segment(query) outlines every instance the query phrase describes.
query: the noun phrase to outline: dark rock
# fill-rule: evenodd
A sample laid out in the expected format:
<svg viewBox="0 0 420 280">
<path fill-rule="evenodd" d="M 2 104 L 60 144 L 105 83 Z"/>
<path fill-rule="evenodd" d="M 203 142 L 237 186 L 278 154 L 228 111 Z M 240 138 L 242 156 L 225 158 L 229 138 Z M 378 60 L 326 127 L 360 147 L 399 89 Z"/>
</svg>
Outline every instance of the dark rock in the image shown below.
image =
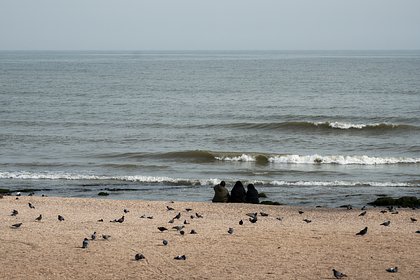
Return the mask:
<svg viewBox="0 0 420 280">
<path fill-rule="evenodd" d="M 258 197 L 261 198 L 267 198 L 267 197 L 266 193 L 262 192 L 260 193 L 258 193 Z"/>
<path fill-rule="evenodd" d="M 368 203 L 369 205 L 380 206 L 390 206 L 411 207 L 416 207 L 420 206 L 420 199 L 415 198 L 417 197 L 404 196 L 397 199 L 396 199 L 389 197 L 381 197 L 372 202 Z"/>
<path fill-rule="evenodd" d="M 98 196 L 107 196 L 110 194 L 106 192 L 100 192 L 99 191 Z"/>
<path fill-rule="evenodd" d="M 269 205 L 282 205 L 281 203 L 273 201 L 261 201 L 260 204 Z"/>
</svg>

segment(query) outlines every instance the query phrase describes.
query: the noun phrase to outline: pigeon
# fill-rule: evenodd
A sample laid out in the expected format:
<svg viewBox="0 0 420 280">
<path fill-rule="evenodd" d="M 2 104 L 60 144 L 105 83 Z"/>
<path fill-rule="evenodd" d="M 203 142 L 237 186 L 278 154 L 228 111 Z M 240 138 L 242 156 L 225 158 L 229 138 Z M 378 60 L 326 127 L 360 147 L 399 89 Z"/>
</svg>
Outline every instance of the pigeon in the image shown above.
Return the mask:
<svg viewBox="0 0 420 280">
<path fill-rule="evenodd" d="M 167 240 L 163 240 L 162 242 L 164 246 L 168 245 L 168 241 Z"/>
<path fill-rule="evenodd" d="M 416 233 L 420 234 L 420 230 L 418 230 L 414 233 Z"/>
<path fill-rule="evenodd" d="M 86 238 L 85 237 L 82 244 L 82 248 L 84 249 L 87 248 L 89 244 L 89 240 Z"/>
<path fill-rule="evenodd" d="M 381 225 L 385 226 L 389 226 L 390 225 L 390 221 L 388 221 L 390 220 L 386 221 L 380 224 Z"/>
<path fill-rule="evenodd" d="M 192 211 L 194 209 L 190 208 L 186 208 L 185 210 L 188 212 Z"/>
<path fill-rule="evenodd" d="M 413 222 L 413 223 L 417 221 L 418 220 L 412 217 L 410 217 L 411 222 Z"/>
<path fill-rule="evenodd" d="M 96 221 L 98 222 L 103 222 L 103 219 L 99 219 L 99 220 Z"/>
<path fill-rule="evenodd" d="M 31 209 L 35 209 L 35 205 L 34 207 L 31 203 L 28 203 L 28 205 Z"/>
<path fill-rule="evenodd" d="M 193 215 L 191 215 L 190 218 L 193 219 L 196 217 Z"/>
<path fill-rule="evenodd" d="M 268 216 L 270 215 L 264 212 L 260 212 L 260 215 L 263 216 Z"/>
<path fill-rule="evenodd" d="M 96 230 L 91 236 L 91 240 L 95 240 L 96 238 Z"/>
<path fill-rule="evenodd" d="M 158 227 L 159 231 L 162 232 L 168 230 L 166 227 Z"/>
<path fill-rule="evenodd" d="M 283 219 L 283 217 L 276 217 L 277 220 L 282 221 Z"/>
<path fill-rule="evenodd" d="M 351 205 L 348 205 L 346 206 L 347 210 L 352 210 L 353 209 Z"/>
<path fill-rule="evenodd" d="M 174 208 L 167 206 L 166 205 L 167 211 L 169 211 L 176 210 Z"/>
<path fill-rule="evenodd" d="M 229 228 L 227 232 L 230 234 L 233 234 L 234 230 L 233 228 Z"/>
<path fill-rule="evenodd" d="M 41 214 L 34 220 L 39 221 L 43 220 L 42 219 L 42 215 Z"/>
<path fill-rule="evenodd" d="M 311 223 L 312 221 L 308 219 L 304 219 L 303 221 L 307 223 Z"/>
<path fill-rule="evenodd" d="M 155 217 L 151 216 L 147 216 L 147 219 L 153 219 Z"/>
<path fill-rule="evenodd" d="M 143 254 L 137 253 L 135 256 L 135 260 L 138 261 L 146 258 L 145 257 Z"/>
<path fill-rule="evenodd" d="M 128 209 L 124 209 L 123 211 L 124 213 L 128 213 L 130 211 Z"/>
<path fill-rule="evenodd" d="M 305 212 L 300 210 L 298 212 L 299 214 L 303 214 Z"/>
<path fill-rule="evenodd" d="M 382 210 L 379 212 L 383 214 L 387 213 L 387 210 Z"/>
<path fill-rule="evenodd" d="M 362 236 L 366 234 L 368 230 L 368 227 L 365 227 L 365 228 L 360 231 L 361 232 L 356 233 L 356 235 L 361 235 Z"/>
<path fill-rule="evenodd" d="M 176 229 L 178 231 L 182 230 L 185 226 L 183 225 L 178 225 L 180 226 L 176 226 L 172 227 L 172 229 Z"/>
<path fill-rule="evenodd" d="M 364 206 L 360 209 L 363 211 L 367 209 L 367 208 L 368 207 Z"/>
<path fill-rule="evenodd" d="M 395 210 L 396 211 L 392 211 L 391 214 L 398 214 L 399 212 Z"/>
<path fill-rule="evenodd" d="M 123 223 L 125 219 L 124 214 L 122 217 L 117 220 L 116 221 L 116 222 L 121 223 Z"/>
<path fill-rule="evenodd" d="M 257 221 L 257 217 L 256 216 L 254 217 L 249 218 L 249 221 L 252 223 L 256 223 Z"/>
<path fill-rule="evenodd" d="M 11 214 L 11 216 L 16 216 L 18 213 L 18 211 L 14 209 Z"/>
<path fill-rule="evenodd" d="M 389 267 L 391 268 L 387 268 L 386 271 L 391 273 L 395 273 L 398 272 L 398 267 Z"/>
<path fill-rule="evenodd" d="M 184 235 L 186 233 L 182 230 L 181 230 L 178 232 L 182 235 Z"/>
<path fill-rule="evenodd" d="M 247 213 L 246 215 L 252 218 L 255 218 L 257 215 L 257 213 Z"/>
<path fill-rule="evenodd" d="M 186 260 L 186 256 L 184 255 L 179 255 L 173 258 L 176 260 Z"/>
<path fill-rule="evenodd" d="M 106 235 L 102 234 L 102 238 L 105 240 L 109 240 L 111 236 L 110 235 Z"/>
<path fill-rule="evenodd" d="M 187 224 L 191 224 L 186 220 L 184 220 L 184 224 L 186 225 Z"/>
<path fill-rule="evenodd" d="M 201 215 L 197 213 L 195 213 L 196 217 L 199 218 L 203 218 L 203 215 Z"/>
<path fill-rule="evenodd" d="M 175 219 L 180 219 L 181 215 L 180 211 L 174 218 Z"/>
<path fill-rule="evenodd" d="M 340 279 L 344 277 L 347 277 L 347 275 L 341 272 L 334 269 L 332 269 L 334 277 L 337 279 Z"/>
<path fill-rule="evenodd" d="M 242 218 L 239 222 L 239 225 L 243 225 L 243 221 Z"/>
<path fill-rule="evenodd" d="M 365 211 L 364 211 L 360 213 L 359 216 L 365 216 L 367 212 Z"/>
<path fill-rule="evenodd" d="M 197 234 L 197 233 L 193 228 L 190 232 L 190 234 Z"/>
<path fill-rule="evenodd" d="M 10 227 L 16 228 L 18 228 L 23 224 L 21 223 L 16 223 L 18 224 L 14 224 Z"/>
<path fill-rule="evenodd" d="M 167 222 L 169 223 L 174 223 L 174 219 L 172 219 Z"/>
<path fill-rule="evenodd" d="M 58 214 L 58 219 L 60 222 L 65 220 L 63 216 L 59 215 Z"/>
</svg>

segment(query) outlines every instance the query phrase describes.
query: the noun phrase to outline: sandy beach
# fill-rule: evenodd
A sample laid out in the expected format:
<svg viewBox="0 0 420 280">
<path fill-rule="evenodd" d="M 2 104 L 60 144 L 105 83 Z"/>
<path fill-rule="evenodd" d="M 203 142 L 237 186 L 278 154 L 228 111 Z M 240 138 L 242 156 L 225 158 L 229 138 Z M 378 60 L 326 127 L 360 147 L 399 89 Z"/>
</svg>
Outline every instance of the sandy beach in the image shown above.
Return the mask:
<svg viewBox="0 0 420 280">
<path fill-rule="evenodd" d="M 196 202 L 142 201 L 40 197 L 22 197 L 6 196 L 0 200 L 0 252 L 0 279 L 252 279 L 334 279 L 332 272 L 334 268 L 348 275 L 347 279 L 420 279 L 420 234 L 414 232 L 420 229 L 420 221 L 412 222 L 410 218 L 420 219 L 419 210 L 398 209 L 398 214 L 380 213 L 384 208 L 368 208 L 365 216 L 359 216 L 361 209 L 302 208 L 286 206 L 272 206 L 245 204 L 221 204 Z M 88 248 L 82 249 L 82 241 L 96 231 L 98 239 L 89 241 Z M 256 223 L 251 223 L 246 213 L 258 213 Z M 354 235 L 367 225 L 368 233 L 362 237 Z M 167 222 L 180 212 L 182 217 L 171 224 Z M 398 273 L 388 273 L 386 268 L 398 266 Z M 184 224 L 184 235 L 172 227 Z M 138 253 L 144 254 L 145 259 L 137 261 L 133 258 Z M 125 215 L 124 223 L 110 222 Z M 187 260 L 174 260 L 177 255 L 185 255 Z M 169 229 L 161 233 L 157 228 L 162 226 Z M 379 225 L 387 220 L 391 221 L 389 226 Z M 11 226 L 17 223 L 23 223 L 18 229 Z M 102 239 L 102 234 L 112 236 L 107 240 Z M 65 221 L 58 221 L 58 215 L 64 216 Z M 14 209 L 19 213 L 15 216 L 10 216 Z M 42 213 L 42 221 L 34 220 Z M 228 233 L 228 228 L 234 228 L 233 234 Z M 169 243 L 165 246 L 161 243 L 164 239 Z M 198 234 L 189 234 L 193 228 Z M 260 212 L 269 214 L 261 217 Z M 34 208 L 27 206 L 30 201 Z M 167 211 L 167 206 L 175 209 Z M 198 219 L 196 213 L 203 216 Z M 312 220 L 308 224 L 304 219 Z M 239 225 L 241 219 L 244 223 Z"/>
</svg>

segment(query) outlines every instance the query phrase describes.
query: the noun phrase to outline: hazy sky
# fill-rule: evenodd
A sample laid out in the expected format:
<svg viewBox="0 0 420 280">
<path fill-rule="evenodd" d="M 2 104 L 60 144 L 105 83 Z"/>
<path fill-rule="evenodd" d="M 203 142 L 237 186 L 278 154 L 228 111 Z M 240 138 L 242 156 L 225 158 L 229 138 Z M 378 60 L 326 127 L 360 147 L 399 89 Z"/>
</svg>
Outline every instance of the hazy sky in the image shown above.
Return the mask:
<svg viewBox="0 0 420 280">
<path fill-rule="evenodd" d="M 244 50 L 345 49 L 420 49 L 420 0 L 216 0 L 39 0 L 0 0 L 0 50 L 196 50 Z"/>
</svg>

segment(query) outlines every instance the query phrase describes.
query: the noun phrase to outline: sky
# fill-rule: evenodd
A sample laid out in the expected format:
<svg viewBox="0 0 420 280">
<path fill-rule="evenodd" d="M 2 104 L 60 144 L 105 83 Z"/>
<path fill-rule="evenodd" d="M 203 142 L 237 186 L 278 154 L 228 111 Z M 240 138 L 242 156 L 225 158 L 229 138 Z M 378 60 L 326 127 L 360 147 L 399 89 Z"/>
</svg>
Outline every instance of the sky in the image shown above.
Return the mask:
<svg viewBox="0 0 420 280">
<path fill-rule="evenodd" d="M 365 50 L 420 49 L 420 0 L 147 0 L 0 0 L 0 50 Z"/>
</svg>

